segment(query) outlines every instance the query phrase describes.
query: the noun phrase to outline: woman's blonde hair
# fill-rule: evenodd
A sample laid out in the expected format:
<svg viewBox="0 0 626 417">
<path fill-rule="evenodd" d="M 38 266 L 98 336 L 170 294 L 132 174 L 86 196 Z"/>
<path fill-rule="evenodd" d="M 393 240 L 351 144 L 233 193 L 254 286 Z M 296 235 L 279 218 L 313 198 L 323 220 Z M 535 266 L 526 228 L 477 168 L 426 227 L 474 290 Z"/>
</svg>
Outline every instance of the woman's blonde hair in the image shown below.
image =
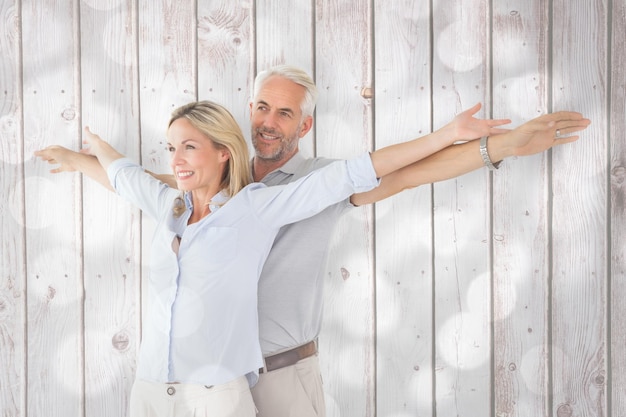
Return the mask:
<svg viewBox="0 0 626 417">
<path fill-rule="evenodd" d="M 251 182 L 251 176 L 248 146 L 238 124 L 230 112 L 219 104 L 209 101 L 198 101 L 189 103 L 178 108 L 173 111 L 168 125 L 168 129 L 174 121 L 181 118 L 185 118 L 197 129 L 210 139 L 218 149 L 227 149 L 230 155 L 221 183 L 221 188 L 229 196 L 233 196 Z M 179 206 L 180 202 L 174 206 L 175 214 L 179 210 L 185 208 Z"/>
</svg>

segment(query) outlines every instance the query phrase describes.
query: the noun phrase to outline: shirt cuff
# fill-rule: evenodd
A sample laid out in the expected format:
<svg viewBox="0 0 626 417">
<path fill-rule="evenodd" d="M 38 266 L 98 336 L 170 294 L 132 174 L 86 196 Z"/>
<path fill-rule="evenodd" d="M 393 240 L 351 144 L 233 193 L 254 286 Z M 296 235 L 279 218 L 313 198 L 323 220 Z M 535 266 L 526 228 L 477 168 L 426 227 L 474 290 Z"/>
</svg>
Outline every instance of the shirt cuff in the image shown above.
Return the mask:
<svg viewBox="0 0 626 417">
<path fill-rule="evenodd" d="M 376 173 L 374 169 L 370 154 L 366 153 L 358 157 L 346 161 L 350 178 L 354 186 L 356 193 L 369 191 L 380 184 L 380 180 L 376 177 Z"/>
</svg>

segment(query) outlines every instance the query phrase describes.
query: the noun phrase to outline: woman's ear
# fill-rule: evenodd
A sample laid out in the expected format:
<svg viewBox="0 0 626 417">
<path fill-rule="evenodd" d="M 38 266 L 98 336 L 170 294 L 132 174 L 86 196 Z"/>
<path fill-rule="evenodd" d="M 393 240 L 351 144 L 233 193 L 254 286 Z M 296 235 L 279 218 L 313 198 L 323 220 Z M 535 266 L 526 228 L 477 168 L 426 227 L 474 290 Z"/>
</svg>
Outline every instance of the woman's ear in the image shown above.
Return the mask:
<svg viewBox="0 0 626 417">
<path fill-rule="evenodd" d="M 221 162 L 225 162 L 229 160 L 231 156 L 230 152 L 228 149 L 224 148 L 225 149 L 220 150 L 220 156 Z"/>
</svg>

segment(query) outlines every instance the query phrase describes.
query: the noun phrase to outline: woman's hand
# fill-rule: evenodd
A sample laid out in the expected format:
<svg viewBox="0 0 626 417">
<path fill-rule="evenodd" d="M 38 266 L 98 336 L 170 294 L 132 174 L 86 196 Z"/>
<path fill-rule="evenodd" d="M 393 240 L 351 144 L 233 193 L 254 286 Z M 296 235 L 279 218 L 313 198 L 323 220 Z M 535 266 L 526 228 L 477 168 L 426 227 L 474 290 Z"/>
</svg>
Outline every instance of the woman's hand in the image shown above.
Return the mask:
<svg viewBox="0 0 626 417">
<path fill-rule="evenodd" d="M 477 103 L 476 105 L 458 114 L 448 125 L 451 130 L 454 141 L 466 141 L 478 139 L 484 136 L 492 136 L 510 131 L 511 130 L 498 127 L 512 122 L 508 119 L 480 119 L 473 117 L 481 108 L 481 103 Z"/>
</svg>

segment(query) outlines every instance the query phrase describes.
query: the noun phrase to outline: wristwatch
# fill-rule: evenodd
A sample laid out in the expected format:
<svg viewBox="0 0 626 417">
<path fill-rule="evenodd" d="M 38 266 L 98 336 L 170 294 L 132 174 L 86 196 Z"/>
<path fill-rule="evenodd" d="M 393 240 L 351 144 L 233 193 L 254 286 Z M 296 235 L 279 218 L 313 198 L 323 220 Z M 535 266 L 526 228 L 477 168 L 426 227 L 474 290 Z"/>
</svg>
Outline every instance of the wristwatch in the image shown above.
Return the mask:
<svg viewBox="0 0 626 417">
<path fill-rule="evenodd" d="M 480 152 L 484 165 L 488 167 L 490 170 L 494 170 L 499 168 L 501 161 L 497 162 L 494 164 L 491 160 L 488 153 L 487 146 L 487 142 L 488 136 L 485 136 L 480 139 L 480 149 L 479 147 Z"/>
</svg>

